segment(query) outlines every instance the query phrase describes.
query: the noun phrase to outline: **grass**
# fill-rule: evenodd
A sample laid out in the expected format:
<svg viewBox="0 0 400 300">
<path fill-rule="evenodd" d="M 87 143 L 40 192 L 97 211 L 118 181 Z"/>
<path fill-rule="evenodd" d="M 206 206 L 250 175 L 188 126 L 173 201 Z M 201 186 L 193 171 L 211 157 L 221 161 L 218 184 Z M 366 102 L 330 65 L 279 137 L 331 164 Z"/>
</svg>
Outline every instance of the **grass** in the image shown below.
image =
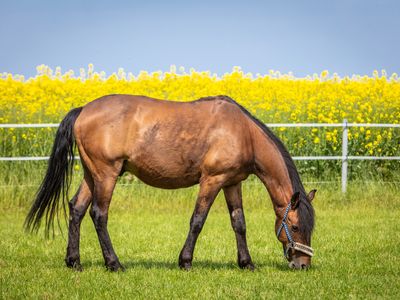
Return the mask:
<svg viewBox="0 0 400 300">
<path fill-rule="evenodd" d="M 309 271 L 293 271 L 288 268 L 273 230 L 274 217 L 270 201 L 263 187 L 251 177 L 244 186 L 244 201 L 248 232 L 249 249 L 257 269 L 253 272 L 241 270 L 236 266 L 236 245 L 223 197 L 219 194 L 197 243 L 192 271 L 186 272 L 178 269 L 177 258 L 186 236 L 197 188 L 169 191 L 154 189 L 137 182 L 132 185 L 117 185 L 110 211 L 109 230 L 117 253 L 121 261 L 127 269 L 125 273 L 113 273 L 106 271 L 93 225 L 89 217 L 85 218 L 82 227 L 81 260 L 85 271 L 78 273 L 66 268 L 63 262 L 66 244 L 65 238 L 58 230 L 54 239 L 44 240 L 43 234 L 31 235 L 23 233 L 22 225 L 29 205 L 27 199 L 33 196 L 34 190 L 27 189 L 16 203 L 6 198 L 0 198 L 0 265 L 1 299 L 38 298 L 50 299 L 111 298 L 271 298 L 398 298 L 400 294 L 398 275 L 400 264 L 398 252 L 400 248 L 399 219 L 400 200 L 398 187 L 379 184 L 349 186 L 349 194 L 345 199 L 333 186 L 316 186 L 319 190 L 314 205 L 317 215 L 317 224 L 312 243 L 316 253 Z M 11 196 L 11 192 L 4 192 L 2 196 Z"/>
</svg>

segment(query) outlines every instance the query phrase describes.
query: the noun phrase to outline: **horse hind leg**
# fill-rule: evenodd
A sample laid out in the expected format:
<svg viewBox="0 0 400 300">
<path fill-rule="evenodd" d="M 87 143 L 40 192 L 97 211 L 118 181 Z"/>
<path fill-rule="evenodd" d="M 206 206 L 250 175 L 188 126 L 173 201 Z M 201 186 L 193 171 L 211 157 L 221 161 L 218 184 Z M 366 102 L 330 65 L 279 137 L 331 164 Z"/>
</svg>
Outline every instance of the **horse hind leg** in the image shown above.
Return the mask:
<svg viewBox="0 0 400 300">
<path fill-rule="evenodd" d="M 125 270 L 121 264 L 113 248 L 107 228 L 109 206 L 111 201 L 112 195 L 118 175 L 110 175 L 115 173 L 110 171 L 110 173 L 104 172 L 106 174 L 111 174 L 100 179 L 94 180 L 94 195 L 90 211 L 90 215 L 93 221 L 98 237 L 107 269 L 111 271 Z"/>
<path fill-rule="evenodd" d="M 69 223 L 68 240 L 67 251 L 65 259 L 65 262 L 68 267 L 73 268 L 78 271 L 82 271 L 82 267 L 80 261 L 80 253 L 79 249 L 80 237 L 80 228 L 82 220 L 92 199 L 92 193 L 93 185 L 90 177 L 85 171 L 85 176 L 76 194 L 69 203 Z"/>
<path fill-rule="evenodd" d="M 223 188 L 231 220 L 231 224 L 236 236 L 237 247 L 238 251 L 238 264 L 240 268 L 254 270 L 254 266 L 251 259 L 248 248 L 246 238 L 246 227 L 244 214 L 242 204 L 241 183 L 237 183 L 239 184 Z"/>
</svg>

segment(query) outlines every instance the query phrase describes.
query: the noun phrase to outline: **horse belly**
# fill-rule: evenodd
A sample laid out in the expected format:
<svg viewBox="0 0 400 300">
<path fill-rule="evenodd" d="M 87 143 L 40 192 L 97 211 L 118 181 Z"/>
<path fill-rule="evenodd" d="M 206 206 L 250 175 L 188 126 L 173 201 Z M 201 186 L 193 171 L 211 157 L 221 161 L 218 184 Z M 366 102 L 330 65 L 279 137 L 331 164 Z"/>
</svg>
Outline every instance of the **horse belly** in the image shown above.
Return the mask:
<svg viewBox="0 0 400 300">
<path fill-rule="evenodd" d="M 196 168 L 188 161 L 184 162 L 180 159 L 172 157 L 160 156 L 152 156 L 150 152 L 145 155 L 139 155 L 131 158 L 125 162 L 123 169 L 133 174 L 146 184 L 159 188 L 170 189 L 174 189 L 192 186 L 199 183 L 200 175 L 200 171 Z"/>
</svg>

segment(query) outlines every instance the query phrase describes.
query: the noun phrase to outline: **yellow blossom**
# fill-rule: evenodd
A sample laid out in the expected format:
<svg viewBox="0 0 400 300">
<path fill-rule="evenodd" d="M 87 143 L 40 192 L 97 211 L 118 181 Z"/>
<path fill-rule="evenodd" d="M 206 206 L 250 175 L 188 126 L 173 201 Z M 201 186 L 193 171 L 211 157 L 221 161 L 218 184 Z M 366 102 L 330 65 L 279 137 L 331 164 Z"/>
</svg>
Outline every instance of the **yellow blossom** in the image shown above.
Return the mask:
<svg viewBox="0 0 400 300">
<path fill-rule="evenodd" d="M 257 74 L 245 73 L 240 67 L 236 67 L 230 72 L 220 76 L 207 71 L 197 71 L 192 68 L 187 71 L 182 67 L 171 66 L 168 72 L 156 71 L 151 73 L 146 71 L 127 72 L 121 68 L 107 77 L 104 71 L 96 71 L 93 65 L 89 64 L 87 68 L 83 68 L 75 74 L 70 70 L 63 72 L 58 66 L 54 71 L 46 65 L 38 65 L 36 76 L 28 79 L 9 73 L 0 74 L 0 123 L 58 123 L 71 108 L 82 106 L 88 102 L 104 95 L 117 93 L 146 95 L 154 98 L 182 101 L 190 101 L 201 97 L 224 94 L 229 96 L 247 109 L 264 123 L 342 123 L 345 117 L 350 123 L 400 123 L 400 80 L 397 74 L 390 75 L 376 71 L 370 76 L 341 77 L 337 74 L 332 75 L 327 71 L 302 78 L 295 78 L 293 74 L 283 74 L 273 69 L 266 74 Z M 271 129 L 287 144 L 291 154 L 323 153 L 327 155 L 336 155 L 341 146 L 342 130 L 327 128 L 291 128 L 280 127 Z M 382 153 L 395 156 L 400 156 L 398 142 L 399 130 L 390 128 L 381 128 L 361 127 L 349 129 L 349 136 L 353 149 L 361 154 Z M 49 150 L 43 144 L 53 137 L 54 128 L 32 129 L 32 131 L 12 128 L 0 130 L 4 151 L 13 151 L 21 143 L 26 144 L 26 149 L 37 148 L 45 155 Z M 4 156 L 11 155 L 5 152 Z M 26 155 L 27 151 L 20 155 Z"/>
</svg>

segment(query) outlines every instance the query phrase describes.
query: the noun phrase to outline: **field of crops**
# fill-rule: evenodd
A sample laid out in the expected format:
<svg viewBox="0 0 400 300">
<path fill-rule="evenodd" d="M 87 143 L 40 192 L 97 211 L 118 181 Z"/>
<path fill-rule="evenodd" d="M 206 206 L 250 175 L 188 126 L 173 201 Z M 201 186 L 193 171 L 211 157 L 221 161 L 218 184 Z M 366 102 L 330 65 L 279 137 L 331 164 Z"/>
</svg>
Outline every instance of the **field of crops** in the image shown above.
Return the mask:
<svg viewBox="0 0 400 300">
<path fill-rule="evenodd" d="M 330 75 L 327 71 L 304 78 L 296 78 L 292 75 L 271 71 L 265 75 L 245 73 L 238 67 L 220 77 L 208 72 L 186 71 L 182 68 L 171 67 L 170 72 L 141 72 L 137 75 L 127 74 L 122 69 L 108 77 L 102 72 L 95 72 L 92 64 L 81 70 L 78 76 L 71 71 L 63 73 L 59 67 L 54 72 L 49 67 L 42 65 L 37 68 L 37 77 L 25 79 L 21 76 L 3 73 L 0 77 L 0 123 L 58 123 L 71 108 L 83 105 L 96 98 L 107 94 L 122 93 L 145 95 L 167 100 L 187 101 L 206 96 L 223 94 L 228 95 L 240 103 L 261 120 L 268 123 L 294 123 L 299 122 L 340 123 L 346 118 L 349 122 L 368 123 L 391 123 L 398 124 L 400 120 L 400 80 L 396 74 L 389 76 L 383 72 L 374 72 L 372 77 L 364 76 L 340 77 L 336 74 Z M 284 141 L 292 155 L 341 155 L 341 128 L 274 128 L 275 133 Z M 33 129 L 0 129 L 0 156 L 48 156 L 55 131 L 49 128 Z M 388 128 L 375 128 L 362 127 L 349 129 L 349 155 L 366 155 L 399 156 L 399 130 Z M 372 177 L 392 179 L 393 173 L 398 168 L 398 164 L 379 161 L 380 162 L 355 162 L 350 166 L 355 170 L 351 174 L 364 173 Z M 302 162 L 298 163 L 301 173 L 319 177 L 331 169 L 336 174 L 340 166 L 337 162 Z"/>
</svg>

